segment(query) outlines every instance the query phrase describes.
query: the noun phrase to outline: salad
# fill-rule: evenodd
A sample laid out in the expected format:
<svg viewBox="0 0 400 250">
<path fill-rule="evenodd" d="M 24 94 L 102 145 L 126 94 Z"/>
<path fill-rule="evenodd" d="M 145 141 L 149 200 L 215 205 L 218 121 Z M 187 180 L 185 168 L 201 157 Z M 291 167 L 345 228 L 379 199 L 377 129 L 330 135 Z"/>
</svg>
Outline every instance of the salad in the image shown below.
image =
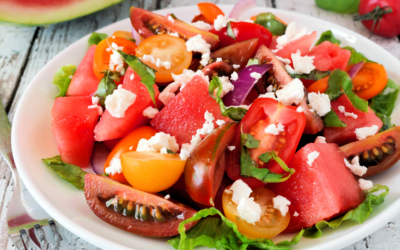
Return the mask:
<svg viewBox="0 0 400 250">
<path fill-rule="evenodd" d="M 248 20 L 240 19 L 241 14 L 255 4 L 250 0 L 241 0 L 227 17 L 214 3 L 198 3 L 200 12 L 190 23 L 182 21 L 172 13 L 163 16 L 133 6 L 129 12 L 133 31 L 115 31 L 112 35 L 93 33 L 89 39 L 90 48 L 78 66 L 67 65 L 58 70 L 52 81 L 60 90 L 52 110 L 52 129 L 60 154 L 43 160 L 47 166 L 84 193 L 88 205 L 95 215 L 107 223 L 126 231 L 148 237 L 165 237 L 168 244 L 177 249 L 192 249 L 197 246 L 221 249 L 289 249 L 303 237 L 316 238 L 321 236 L 325 227 L 337 228 L 345 219 L 363 223 L 373 211 L 373 207 L 382 203 L 389 192 L 388 187 L 366 179 L 392 167 L 400 158 L 400 127 L 392 124 L 390 119 L 400 87 L 388 77 L 385 69 L 381 64 L 371 61 L 352 47 L 341 47 L 340 42 L 329 29 L 318 37 L 317 32 L 288 23 L 271 13 L 260 13 Z M 273 242 L 275 236 L 287 233 L 296 233 L 291 241 Z"/>
</svg>

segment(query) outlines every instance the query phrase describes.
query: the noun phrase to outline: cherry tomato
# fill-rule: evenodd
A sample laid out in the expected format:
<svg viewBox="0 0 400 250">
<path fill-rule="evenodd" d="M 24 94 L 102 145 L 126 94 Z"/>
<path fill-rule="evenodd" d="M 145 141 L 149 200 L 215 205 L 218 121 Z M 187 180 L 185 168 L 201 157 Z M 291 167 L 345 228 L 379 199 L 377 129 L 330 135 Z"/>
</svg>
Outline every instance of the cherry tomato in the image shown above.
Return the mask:
<svg viewBox="0 0 400 250">
<path fill-rule="evenodd" d="M 216 5 L 212 3 L 206 2 L 202 2 L 204 3 L 199 3 L 197 4 L 199 9 L 201 13 L 210 23 L 214 23 L 214 20 L 220 15 L 224 15 L 223 11 Z"/>
<path fill-rule="evenodd" d="M 161 85 L 165 85 L 173 80 L 171 73 L 176 74 L 181 74 L 183 70 L 189 68 L 192 58 L 192 52 L 188 52 L 185 42 L 183 39 L 169 35 L 155 35 L 157 36 L 152 36 L 143 40 L 137 48 L 136 55 L 141 58 L 144 63 L 157 70 L 156 74 L 156 79 L 157 83 L 161 83 Z M 155 61 L 156 62 L 147 61 L 143 61 L 143 55 L 152 55 Z M 171 66 L 167 67 L 162 65 L 157 65 L 157 58 L 163 62 L 169 62 Z"/>
<path fill-rule="evenodd" d="M 140 139 L 149 139 L 158 132 L 150 126 L 143 126 L 135 129 L 127 135 L 120 140 L 114 147 L 108 156 L 104 166 L 104 170 L 110 166 L 111 161 L 115 158 L 120 158 L 123 153 L 136 150 L 138 143 Z M 113 175 L 110 173 L 109 178 L 116 180 L 123 183 L 128 183 L 126 179 L 122 173 L 117 173 Z"/>
<path fill-rule="evenodd" d="M 353 79 L 353 92 L 363 99 L 368 100 L 380 93 L 386 86 L 388 79 L 387 74 L 385 68 L 381 65 L 377 63 L 365 63 L 358 73 Z"/>
<path fill-rule="evenodd" d="M 359 15 L 365 15 L 371 12 L 378 6 L 382 8 L 388 6 L 392 8 L 392 13 L 383 14 L 381 18 L 376 23 L 373 30 L 372 29 L 374 21 L 373 19 L 367 20 L 362 21 L 363 25 L 369 30 L 376 34 L 386 37 L 392 37 L 400 35 L 400 0 L 361 0 L 359 7 Z"/>
<path fill-rule="evenodd" d="M 304 130 L 306 122 L 305 116 L 303 112 L 296 112 L 297 107 L 291 106 L 286 106 L 270 98 L 258 98 L 253 103 L 236 130 L 235 136 L 230 144 L 236 146 L 233 151 L 227 151 L 226 160 L 226 171 L 229 177 L 233 180 L 241 179 L 245 182 L 252 188 L 262 187 L 267 184 L 257 179 L 250 177 L 242 177 L 240 174 L 241 131 L 253 135 L 255 139 L 260 140 L 260 144 L 258 148 L 250 149 L 249 151 L 252 158 L 255 162 L 259 163 L 259 167 L 267 168 L 272 172 L 279 174 L 283 172 L 282 168 L 274 160 L 266 164 L 257 159 L 262 154 L 268 152 L 273 151 L 287 164 L 289 163 L 294 154 Z M 279 124 L 280 122 L 284 127 L 284 131 L 275 136 L 271 134 L 266 133 L 265 130 L 270 124 Z"/>
<path fill-rule="evenodd" d="M 172 154 L 168 153 L 166 154 L 146 152 L 141 152 L 134 151 L 130 152 L 127 152 L 121 155 L 121 162 L 123 170 L 123 173 L 128 182 L 135 188 L 144 191 L 144 192 L 155 193 L 162 191 L 172 186 L 176 182 L 177 182 L 184 170 L 186 161 L 181 159 L 178 154 Z"/>
<path fill-rule="evenodd" d="M 113 36 L 102 41 L 98 44 L 95 51 L 93 67 L 94 72 L 97 78 L 100 79 L 104 76 L 104 73 L 100 73 L 109 69 L 109 67 L 110 57 L 113 52 L 112 51 L 108 49 L 113 42 L 119 46 L 122 46 L 125 53 L 133 55 L 137 46 L 134 42 L 121 37 Z"/>
<path fill-rule="evenodd" d="M 329 75 L 317 81 L 312 84 L 307 88 L 308 92 L 323 93 L 327 90 L 328 86 Z"/>
<path fill-rule="evenodd" d="M 202 21 L 211 25 L 213 25 L 213 22 L 208 21 L 205 17 L 204 15 L 200 14 L 198 15 L 197 15 L 192 19 L 192 23 L 200 21 Z"/>
<path fill-rule="evenodd" d="M 133 38 L 132 35 L 132 33 L 128 31 L 115 31 L 112 36 L 120 37 L 125 39 L 129 39 L 128 40 Z"/>
<path fill-rule="evenodd" d="M 236 40 L 228 36 L 226 27 L 217 32 L 215 29 L 210 30 L 210 32 L 215 34 L 219 36 L 220 42 L 220 46 L 223 47 L 239 42 L 255 38 L 259 38 L 258 43 L 256 50 L 262 45 L 269 47 L 271 43 L 272 39 L 272 33 L 267 29 L 260 25 L 252 23 L 246 22 L 230 22 L 231 27 L 235 35 Z"/>
<path fill-rule="evenodd" d="M 239 232 L 251 239 L 262 238 L 269 239 L 277 235 L 286 229 L 290 220 L 290 214 L 288 211 L 284 217 L 279 210 L 273 208 L 273 198 L 277 196 L 274 192 L 264 187 L 254 189 L 250 197 L 254 197 L 254 201 L 260 205 L 262 213 L 261 212 L 260 220 L 252 224 L 249 223 L 243 219 L 241 219 L 237 209 L 237 204 L 232 201 L 232 192 L 224 192 L 222 198 L 223 209 L 226 217 L 230 220 L 236 223 Z M 227 189 L 229 190 L 230 186 Z"/>
</svg>

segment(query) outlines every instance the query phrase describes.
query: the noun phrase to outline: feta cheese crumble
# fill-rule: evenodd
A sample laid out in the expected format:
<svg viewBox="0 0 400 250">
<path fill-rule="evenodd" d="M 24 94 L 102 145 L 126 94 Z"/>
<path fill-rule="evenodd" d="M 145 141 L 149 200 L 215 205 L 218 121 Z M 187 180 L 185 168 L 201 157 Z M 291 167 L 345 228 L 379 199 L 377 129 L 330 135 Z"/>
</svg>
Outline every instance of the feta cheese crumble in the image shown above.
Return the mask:
<svg viewBox="0 0 400 250">
<path fill-rule="evenodd" d="M 103 111 L 102 107 L 96 104 L 97 105 L 92 105 L 88 106 L 88 109 L 97 109 L 98 111 L 99 116 L 102 116 L 103 115 Z"/>
<path fill-rule="evenodd" d="M 200 34 L 197 35 L 188 39 L 186 42 L 187 51 L 192 52 L 200 52 L 202 55 L 201 65 L 206 66 L 208 62 L 210 59 L 210 53 L 211 53 L 210 49 L 211 45 L 206 42 L 202 37 Z"/>
<path fill-rule="evenodd" d="M 171 67 L 171 63 L 168 61 L 163 61 L 158 58 L 157 58 L 156 62 L 156 66 L 160 68 L 163 67 L 166 69 L 170 69 Z"/>
<path fill-rule="evenodd" d="M 224 76 L 218 78 L 220 79 L 222 86 L 222 92 L 220 96 L 221 98 L 227 94 L 229 92 L 233 90 L 234 90 L 234 86 L 230 81 L 228 77 Z M 216 96 L 216 94 L 218 91 L 218 89 L 216 89 L 214 93 Z"/>
<path fill-rule="evenodd" d="M 263 76 L 261 74 L 256 72 L 252 72 L 250 75 L 251 77 L 255 79 L 254 83 L 255 82 L 256 82 Z"/>
<path fill-rule="evenodd" d="M 320 116 L 324 116 L 331 110 L 331 106 L 329 96 L 325 94 L 311 92 L 311 93 L 308 94 L 308 97 L 309 103 L 312 109 Z"/>
<path fill-rule="evenodd" d="M 233 81 L 234 81 L 238 80 L 238 76 L 237 72 L 234 71 L 231 75 L 230 79 Z"/>
<path fill-rule="evenodd" d="M 130 76 L 130 80 L 133 80 L 134 79 L 134 75 L 133 72 Z"/>
<path fill-rule="evenodd" d="M 174 22 L 174 18 L 170 15 L 168 15 L 168 19 L 170 22 Z"/>
<path fill-rule="evenodd" d="M 296 78 L 293 81 L 288 84 L 282 89 L 276 91 L 277 99 L 280 102 L 285 105 L 290 105 L 294 104 L 297 105 L 303 100 L 304 96 L 304 88 L 303 84 L 300 79 Z"/>
<path fill-rule="evenodd" d="M 278 197 L 273 198 L 273 205 L 274 209 L 275 209 L 279 210 L 282 215 L 282 216 L 286 216 L 286 215 L 289 210 L 289 205 L 292 203 L 284 197 L 280 195 L 276 196 Z"/>
<path fill-rule="evenodd" d="M 233 68 L 236 69 L 240 68 L 240 65 L 234 64 L 233 63 Z"/>
<path fill-rule="evenodd" d="M 226 122 L 223 120 L 217 120 L 216 123 L 218 126 L 221 126 L 225 124 Z"/>
<path fill-rule="evenodd" d="M 122 56 L 116 51 L 120 50 L 124 50 L 122 49 L 125 47 L 119 46 L 115 43 L 112 43 L 111 45 L 112 49 L 112 53 L 110 56 L 109 67 L 111 71 L 114 71 L 119 73 L 122 75 L 124 75 L 125 71 L 124 64 L 124 60 Z"/>
<path fill-rule="evenodd" d="M 300 106 L 296 109 L 297 110 L 295 111 L 300 113 L 304 111 L 304 109 Z"/>
<path fill-rule="evenodd" d="M 164 148 L 161 148 L 160 153 L 163 154 L 168 154 L 168 151 L 166 147 L 162 147 Z"/>
<path fill-rule="evenodd" d="M 323 136 L 317 136 L 316 140 L 315 138 L 315 143 L 326 143 L 326 138 Z"/>
<path fill-rule="evenodd" d="M 313 57 L 306 56 L 302 57 L 301 54 L 300 50 L 297 50 L 297 52 L 293 54 L 291 54 L 291 56 L 293 63 L 293 68 L 289 65 L 285 65 L 285 68 L 289 73 L 294 74 L 309 74 L 313 69 L 314 71 L 315 67 L 313 64 L 314 57 L 312 56 Z"/>
<path fill-rule="evenodd" d="M 216 19 L 214 21 L 214 27 L 216 31 L 219 31 L 225 27 L 226 27 L 228 22 L 230 21 L 234 21 L 234 19 L 228 18 L 223 15 L 218 15 Z"/>
<path fill-rule="evenodd" d="M 105 173 L 113 175 L 117 173 L 122 173 L 122 170 L 121 159 L 117 157 L 115 157 L 110 161 L 110 165 L 105 169 Z"/>
<path fill-rule="evenodd" d="M 355 118 L 353 119 L 357 119 L 358 116 L 354 113 L 347 112 L 345 111 L 345 107 L 343 106 L 338 106 L 338 110 L 342 113 L 347 117 L 350 117 L 348 116 Z"/>
<path fill-rule="evenodd" d="M 183 153 L 183 156 L 185 156 L 188 152 L 190 155 L 201 141 L 202 139 L 200 135 L 201 134 L 195 134 L 197 135 L 193 135 L 191 140 L 190 143 L 184 143 L 181 148 L 181 152 L 182 154 L 183 150 L 187 151 Z"/>
<path fill-rule="evenodd" d="M 124 90 L 120 84 L 117 89 L 115 89 L 112 95 L 108 95 L 105 100 L 105 106 L 112 116 L 118 118 L 123 118 L 125 115 L 125 111 L 135 102 L 136 98 L 136 94 L 133 93 L 125 89 Z"/>
<path fill-rule="evenodd" d="M 156 61 L 153 56 L 154 55 L 148 55 L 144 54 L 142 58 L 143 61 L 145 62 L 149 62 L 153 64 L 157 63 L 156 62 Z"/>
<path fill-rule="evenodd" d="M 283 47 L 289 43 L 300 38 L 301 37 L 307 34 L 308 32 L 306 27 L 300 28 L 302 29 L 297 29 L 296 26 L 295 22 L 290 22 L 287 27 L 284 35 L 278 37 L 276 41 L 277 41 L 277 48 L 281 48 Z"/>
<path fill-rule="evenodd" d="M 280 56 L 275 56 L 276 59 L 281 62 L 285 64 L 290 64 L 291 62 L 291 60 L 286 58 L 278 57 Z"/>
<path fill-rule="evenodd" d="M 351 165 L 346 158 L 344 158 L 344 162 L 346 166 L 347 167 L 348 167 L 353 174 L 361 177 L 362 176 L 366 173 L 368 169 L 364 166 L 361 166 L 359 162 L 359 158 L 360 157 L 356 156 L 351 160 Z"/>
<path fill-rule="evenodd" d="M 319 156 L 319 152 L 315 151 L 311 152 L 309 155 L 308 153 L 307 160 L 308 158 L 307 163 L 307 164 L 311 167 L 316 158 Z"/>
<path fill-rule="evenodd" d="M 169 35 L 176 37 L 180 37 L 178 32 L 168 32 L 168 36 Z"/>
<path fill-rule="evenodd" d="M 379 127 L 376 125 L 374 125 L 370 127 L 357 128 L 355 131 L 356 137 L 359 140 L 366 139 L 367 137 L 375 135 L 378 131 Z"/>
<path fill-rule="evenodd" d="M 208 31 L 212 28 L 211 25 L 202 21 L 196 21 L 198 22 L 194 22 L 190 23 L 191 25 L 195 27 L 203 30 Z"/>
<path fill-rule="evenodd" d="M 366 191 L 368 191 L 373 188 L 373 182 L 369 180 L 359 179 L 359 185 L 361 189 L 361 190 Z"/>
<path fill-rule="evenodd" d="M 232 197 L 232 201 L 237 204 L 239 204 L 240 200 L 244 198 L 249 198 L 251 193 L 252 193 L 252 189 L 244 182 L 240 179 L 237 179 L 232 185 L 229 190 L 230 190 L 233 192 Z"/>
<path fill-rule="evenodd" d="M 246 221 L 251 224 L 255 224 L 255 222 L 259 221 L 261 216 L 261 208 L 259 204 L 255 202 L 253 197 L 249 197 L 251 198 L 242 198 L 239 203 L 240 204 L 236 207 L 240 217 Z"/>
<path fill-rule="evenodd" d="M 272 124 L 271 124 L 265 129 L 265 133 L 273 135 L 277 135 L 280 133 L 278 132 L 283 132 L 284 130 L 284 126 L 280 123 L 276 124 L 278 125 Z"/>
<path fill-rule="evenodd" d="M 299 214 L 296 210 L 295 213 L 293 215 L 294 217 L 298 217 L 299 215 Z"/>
<path fill-rule="evenodd" d="M 191 153 L 184 149 L 181 149 L 180 156 L 181 160 L 187 160 L 189 158 Z"/>
<path fill-rule="evenodd" d="M 232 151 L 237 147 L 234 146 L 228 146 L 228 150 Z"/>
<path fill-rule="evenodd" d="M 197 130 L 197 133 L 201 135 L 207 135 L 211 133 L 214 128 L 214 124 L 213 122 L 215 119 L 212 113 L 206 111 L 204 116 L 206 121 L 205 122 L 203 125 L 203 127 L 201 129 Z"/>
<path fill-rule="evenodd" d="M 154 108 L 151 106 L 148 107 L 144 110 L 143 111 L 142 115 L 143 113 L 143 117 L 144 116 L 150 119 L 152 119 L 160 112 L 155 108 Z"/>
<path fill-rule="evenodd" d="M 170 199 L 170 195 L 168 193 L 164 198 L 164 199 L 168 199 L 166 200 Z"/>
<path fill-rule="evenodd" d="M 222 58 L 218 58 L 217 57 L 216 62 L 222 62 Z"/>
<path fill-rule="evenodd" d="M 275 93 L 271 92 L 268 92 L 264 94 L 260 94 L 258 98 L 273 98 L 271 99 L 277 100 L 276 95 L 275 97 Z"/>
<path fill-rule="evenodd" d="M 92 96 L 91 98 L 92 102 L 93 105 L 97 105 L 99 103 L 100 99 L 100 98 L 96 96 Z"/>
<path fill-rule="evenodd" d="M 175 137 L 170 135 L 163 132 L 158 132 L 152 137 L 148 140 L 144 139 L 141 139 L 138 144 L 136 151 L 141 152 L 160 152 L 161 149 L 165 147 L 173 152 L 177 152 L 179 150 L 179 146 L 176 141 Z"/>
</svg>

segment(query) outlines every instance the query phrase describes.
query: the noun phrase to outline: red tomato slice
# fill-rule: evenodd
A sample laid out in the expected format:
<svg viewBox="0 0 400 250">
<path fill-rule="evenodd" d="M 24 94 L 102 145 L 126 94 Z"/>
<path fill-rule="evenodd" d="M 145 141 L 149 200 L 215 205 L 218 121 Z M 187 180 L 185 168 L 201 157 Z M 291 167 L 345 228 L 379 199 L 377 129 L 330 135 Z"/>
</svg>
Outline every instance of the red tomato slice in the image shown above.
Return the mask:
<svg viewBox="0 0 400 250">
<path fill-rule="evenodd" d="M 250 134 L 260 141 L 260 146 L 254 149 L 250 149 L 251 156 L 254 161 L 259 162 L 258 156 L 266 152 L 275 151 L 278 156 L 286 163 L 288 164 L 294 154 L 304 130 L 306 122 L 304 113 L 296 112 L 296 107 L 289 106 L 285 106 L 270 98 L 257 98 L 254 102 L 241 122 L 236 130 L 235 136 L 230 144 L 236 146 L 233 151 L 227 151 L 226 164 L 226 171 L 229 177 L 233 180 L 241 179 L 245 182 L 252 188 L 258 188 L 267 184 L 257 179 L 250 177 L 240 177 L 240 154 L 241 150 L 240 139 L 241 132 Z M 277 136 L 265 133 L 265 129 L 271 124 L 276 124 L 281 123 L 284 127 L 284 131 Z M 260 164 L 260 167 L 267 168 L 273 172 L 278 174 L 283 172 L 282 168 L 275 161 L 271 161 L 267 164 Z"/>
<path fill-rule="evenodd" d="M 210 23 L 214 23 L 214 20 L 220 15 L 224 15 L 223 11 L 216 5 L 212 3 L 205 2 L 203 3 L 199 3 L 197 4 L 199 9 L 201 13 Z"/>
</svg>

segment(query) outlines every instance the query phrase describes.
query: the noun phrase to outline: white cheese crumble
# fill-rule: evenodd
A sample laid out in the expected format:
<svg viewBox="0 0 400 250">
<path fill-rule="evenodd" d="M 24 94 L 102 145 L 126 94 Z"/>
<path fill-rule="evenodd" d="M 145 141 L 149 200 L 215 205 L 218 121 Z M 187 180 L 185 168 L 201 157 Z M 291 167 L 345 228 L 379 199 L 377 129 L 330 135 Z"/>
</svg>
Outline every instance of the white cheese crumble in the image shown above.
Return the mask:
<svg viewBox="0 0 400 250">
<path fill-rule="evenodd" d="M 217 57 L 216 62 L 222 62 L 222 58 L 218 58 Z"/>
<path fill-rule="evenodd" d="M 181 160 L 187 160 L 189 158 L 191 153 L 184 149 L 181 149 L 180 156 Z"/>
<path fill-rule="evenodd" d="M 176 37 L 180 37 L 178 32 L 168 32 L 168 36 L 169 35 Z"/>
<path fill-rule="evenodd" d="M 354 113 L 348 112 L 345 111 L 345 107 L 343 106 L 338 106 L 338 110 L 342 113 L 347 117 L 350 117 L 348 116 L 355 118 L 353 119 L 357 119 L 358 116 Z"/>
<path fill-rule="evenodd" d="M 324 116 L 331 110 L 331 106 L 329 96 L 325 94 L 311 92 L 311 93 L 308 94 L 308 97 L 309 103 L 311 107 L 320 117 Z"/>
<path fill-rule="evenodd" d="M 168 61 L 163 61 L 158 58 L 157 58 L 156 62 L 156 66 L 160 68 L 163 67 L 166 69 L 170 69 L 171 67 L 171 63 Z"/>
<path fill-rule="evenodd" d="M 92 105 L 88 106 L 88 109 L 97 109 L 98 111 L 99 116 L 102 116 L 103 115 L 103 111 L 102 107 L 96 104 L 97 105 Z"/>
<path fill-rule="evenodd" d="M 295 111 L 300 113 L 304 111 L 304 109 L 300 106 L 296 109 L 297 110 Z"/>
<path fill-rule="evenodd" d="M 145 62 L 149 62 L 153 64 L 157 63 L 156 62 L 155 57 L 154 59 L 153 55 L 148 55 L 144 54 L 142 58 L 143 61 Z"/>
<path fill-rule="evenodd" d="M 251 224 L 253 224 L 258 221 L 260 220 L 261 214 L 261 208 L 259 204 L 255 202 L 253 197 L 249 198 L 242 198 L 239 203 L 237 207 L 238 212 L 240 217 L 244 220 Z"/>
<path fill-rule="evenodd" d="M 216 123 L 218 126 L 221 126 L 225 124 L 226 122 L 223 120 L 217 120 Z"/>
<path fill-rule="evenodd" d="M 265 129 L 265 133 L 273 135 L 277 135 L 280 133 L 278 132 L 283 132 L 284 130 L 284 126 L 280 123 L 276 124 L 278 125 L 272 124 L 271 124 Z"/>
<path fill-rule="evenodd" d="M 311 152 L 309 155 L 308 153 L 307 160 L 308 158 L 307 163 L 307 164 L 311 167 L 316 158 L 319 156 L 319 152 L 315 151 Z"/>
<path fill-rule="evenodd" d="M 315 143 L 327 143 L 326 140 L 327 139 L 323 136 L 317 136 L 316 140 L 315 138 Z"/>
<path fill-rule="evenodd" d="M 300 50 L 297 50 L 297 52 L 291 55 L 293 63 L 293 68 L 289 65 L 285 65 L 285 68 L 289 73 L 294 74 L 309 74 L 313 69 L 314 71 L 315 67 L 313 64 L 314 57 L 312 56 L 313 57 L 306 56 L 302 57 L 301 54 Z"/>
<path fill-rule="evenodd" d="M 271 99 L 277 100 L 276 95 L 275 97 L 275 93 L 271 92 L 268 92 L 264 94 L 260 94 L 258 98 L 273 98 Z"/>
<path fill-rule="evenodd" d="M 202 54 L 200 64 L 205 67 L 205 65 L 206 67 L 211 58 L 210 57 L 210 53 L 204 53 L 206 54 Z"/>
<path fill-rule="evenodd" d="M 154 117 L 160 112 L 155 108 L 154 108 L 151 106 L 147 107 L 144 111 L 143 109 L 143 114 L 142 112 L 143 116 L 144 116 L 150 119 L 154 119 Z"/>
<path fill-rule="evenodd" d="M 294 217 L 298 217 L 299 215 L 299 214 L 296 210 L 295 213 L 293 215 Z"/>
<path fill-rule="evenodd" d="M 206 111 L 204 115 L 205 119 L 206 120 L 201 129 L 197 130 L 197 133 L 201 135 L 206 135 L 210 134 L 213 130 L 214 128 L 214 124 L 213 122 L 215 119 L 212 113 Z"/>
<path fill-rule="evenodd" d="M 232 185 L 229 190 L 230 190 L 233 192 L 232 197 L 232 201 L 237 204 L 239 204 L 240 200 L 244 198 L 249 198 L 251 193 L 252 193 L 252 189 L 244 182 L 240 179 L 237 179 Z"/>
<path fill-rule="evenodd" d="M 375 135 L 378 131 L 379 127 L 376 125 L 374 125 L 370 127 L 357 128 L 355 131 L 356 137 L 359 140 L 366 139 L 367 137 Z"/>
<path fill-rule="evenodd" d="M 195 27 L 203 30 L 208 31 L 211 29 L 211 25 L 205 22 L 201 21 L 196 21 L 198 22 L 194 22 L 190 23 L 191 25 Z"/>
<path fill-rule="evenodd" d="M 234 90 L 234 86 L 230 81 L 228 77 L 224 76 L 218 78 L 220 79 L 222 86 L 222 92 L 220 96 L 221 98 L 227 94 L 229 92 L 233 90 Z M 216 96 L 216 94 L 218 90 L 217 88 L 214 93 Z"/>
<path fill-rule="evenodd" d="M 276 59 L 281 62 L 285 64 L 290 64 L 291 62 L 291 60 L 286 58 L 278 57 L 280 56 L 275 56 Z"/>
<path fill-rule="evenodd" d="M 237 147 L 234 146 L 228 146 L 228 150 L 232 151 Z"/>
<path fill-rule="evenodd" d="M 130 80 L 133 80 L 134 79 L 134 75 L 133 72 L 130 76 Z"/>
<path fill-rule="evenodd" d="M 92 96 L 91 98 L 92 102 L 93 105 L 97 105 L 99 103 L 100 99 L 100 98 L 96 96 Z"/>
<path fill-rule="evenodd" d="M 368 191 L 373 188 L 373 182 L 369 180 L 359 179 L 359 185 L 361 189 L 361 190 L 366 191 Z"/>
<path fill-rule="evenodd" d="M 124 60 L 122 56 L 116 51 L 121 50 L 123 50 L 124 47 L 119 46 L 115 43 L 112 43 L 111 45 L 112 49 L 112 53 L 110 56 L 109 67 L 111 71 L 114 71 L 119 73 L 122 75 L 124 75 L 125 71 L 124 64 Z"/>
<path fill-rule="evenodd" d="M 110 161 L 110 165 L 105 169 L 105 173 L 113 175 L 117 173 L 122 173 L 122 170 L 121 159 L 116 157 Z"/>
<path fill-rule="evenodd" d="M 240 65 L 234 64 L 233 63 L 233 68 L 236 69 L 240 68 Z"/>
<path fill-rule="evenodd" d="M 136 151 L 141 152 L 160 152 L 161 149 L 165 147 L 166 148 L 174 152 L 176 152 L 179 150 L 179 146 L 176 141 L 175 137 L 168 134 L 166 134 L 162 132 L 158 132 L 152 137 L 148 140 L 144 139 L 141 139 L 138 144 Z"/>
<path fill-rule="evenodd" d="M 195 134 L 197 135 L 193 135 L 191 140 L 190 143 L 184 143 L 181 148 L 181 153 L 182 153 L 184 149 L 186 152 L 182 155 L 185 155 L 187 151 L 190 154 L 192 153 L 197 146 L 201 141 L 202 139 L 200 135 L 201 134 Z"/>
<path fill-rule="evenodd" d="M 290 22 L 287 27 L 284 35 L 278 37 L 276 41 L 277 43 L 277 48 L 281 48 L 283 47 L 289 43 L 300 38 L 301 37 L 307 34 L 308 32 L 306 27 L 300 28 L 302 29 L 297 29 L 296 26 L 295 22 Z"/>
<path fill-rule="evenodd" d="M 234 19 L 227 18 L 223 15 L 218 15 L 216 19 L 214 21 L 214 27 L 216 31 L 219 31 L 225 27 L 226 27 L 228 22 L 234 20 Z"/>
<path fill-rule="evenodd" d="M 274 91 L 274 87 L 271 85 L 269 85 L 266 90 L 268 91 L 266 92 L 273 92 Z"/>
<path fill-rule="evenodd" d="M 302 81 L 297 78 L 295 78 L 288 84 L 282 89 L 276 91 L 277 99 L 280 102 L 285 105 L 290 105 L 295 104 L 297 105 L 303 100 L 304 96 L 304 87 Z"/>
<path fill-rule="evenodd" d="M 174 18 L 170 15 L 169 14 L 168 19 L 170 22 L 174 22 Z"/>
<path fill-rule="evenodd" d="M 136 94 L 133 93 L 127 90 L 122 88 L 120 84 L 117 89 L 115 89 L 112 95 L 108 95 L 105 100 L 105 106 L 106 108 L 110 113 L 113 117 L 122 118 L 125 116 L 125 111 L 135 102 L 136 98 Z"/>
<path fill-rule="evenodd" d="M 284 197 L 279 195 L 277 197 L 273 198 L 273 207 L 281 212 L 282 216 L 286 216 L 286 215 L 289 210 L 289 205 L 292 203 Z"/>
<path fill-rule="evenodd" d="M 256 82 L 263 76 L 261 74 L 256 72 L 252 72 L 250 75 L 251 77 L 255 79 L 254 83 L 255 82 Z"/>
<path fill-rule="evenodd" d="M 186 42 L 187 51 L 192 52 L 200 52 L 202 55 L 202 59 L 200 63 L 204 66 L 206 66 L 210 58 L 210 53 L 211 53 L 210 49 L 211 45 L 206 42 L 202 37 L 200 34 L 197 35 L 188 39 Z"/>
<path fill-rule="evenodd" d="M 359 158 L 360 157 L 356 156 L 351 160 L 351 165 L 346 158 L 344 158 L 344 162 L 345 164 L 350 170 L 353 174 L 361 177 L 362 176 L 366 173 L 368 169 L 364 166 L 361 166 L 359 162 Z"/>
<path fill-rule="evenodd" d="M 170 195 L 168 193 L 164 198 L 164 199 L 168 199 L 166 200 L 170 199 Z"/>
<path fill-rule="evenodd" d="M 168 154 L 168 151 L 166 147 L 162 147 L 164 148 L 161 148 L 160 153 L 163 154 Z"/>
</svg>

